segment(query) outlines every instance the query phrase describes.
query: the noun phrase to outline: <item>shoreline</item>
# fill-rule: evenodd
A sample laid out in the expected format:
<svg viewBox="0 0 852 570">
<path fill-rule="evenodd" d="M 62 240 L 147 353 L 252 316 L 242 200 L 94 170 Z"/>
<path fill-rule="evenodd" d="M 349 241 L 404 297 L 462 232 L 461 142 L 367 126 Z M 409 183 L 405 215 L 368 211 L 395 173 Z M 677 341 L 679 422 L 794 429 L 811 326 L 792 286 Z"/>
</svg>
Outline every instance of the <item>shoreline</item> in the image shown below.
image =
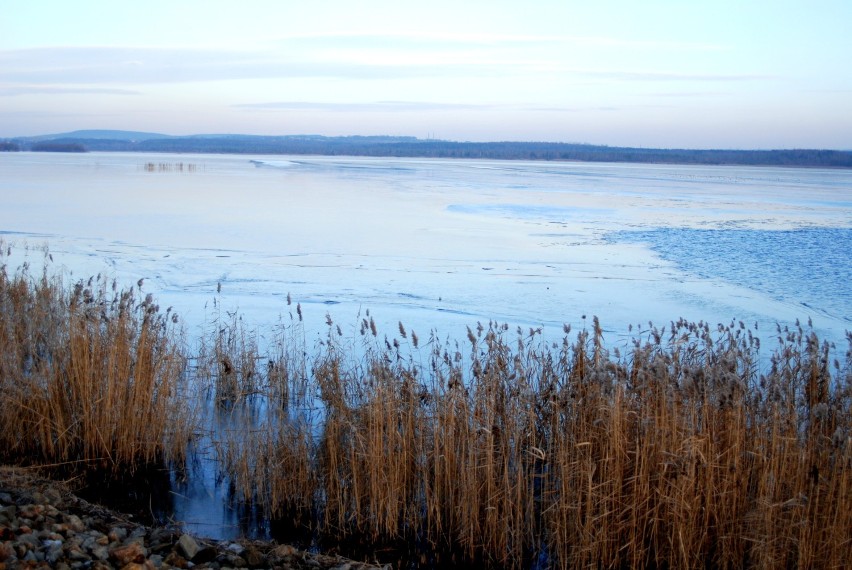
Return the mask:
<svg viewBox="0 0 852 570">
<path fill-rule="evenodd" d="M 167 568 L 267 568 L 325 570 L 370 570 L 384 567 L 336 556 L 299 550 L 290 545 L 269 541 L 240 539 L 219 541 L 198 537 L 182 531 L 178 524 L 162 527 L 141 525 L 133 517 L 87 501 L 77 496 L 67 483 L 44 478 L 34 473 L 32 469 L 2 465 L 0 469 L 0 570 L 12 569 L 21 566 L 73 569 L 82 568 L 124 568 L 128 569 Z"/>
</svg>

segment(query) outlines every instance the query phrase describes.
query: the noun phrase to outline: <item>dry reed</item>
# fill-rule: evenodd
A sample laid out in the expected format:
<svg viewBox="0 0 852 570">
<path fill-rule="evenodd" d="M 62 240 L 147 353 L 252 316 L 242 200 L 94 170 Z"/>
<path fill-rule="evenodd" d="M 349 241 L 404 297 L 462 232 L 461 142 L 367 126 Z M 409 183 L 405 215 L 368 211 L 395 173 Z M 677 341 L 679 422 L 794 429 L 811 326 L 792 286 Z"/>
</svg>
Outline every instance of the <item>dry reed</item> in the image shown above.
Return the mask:
<svg viewBox="0 0 852 570">
<path fill-rule="evenodd" d="M 713 327 L 683 321 L 637 333 L 632 347 L 623 357 L 607 350 L 596 318 L 591 329 L 553 345 L 541 340 L 540 331 L 518 332 L 513 343 L 507 327 L 494 324 L 468 331 L 468 347 L 431 338 L 425 365 L 418 349 L 406 354 L 399 340 L 381 342 L 365 324 L 361 358 L 354 358 L 331 333 L 315 359 L 312 377 L 323 411 L 312 440 L 268 432 L 261 454 L 287 458 L 271 471 L 267 462 L 256 476 L 246 473 L 239 483 L 252 490 L 264 489 L 270 511 L 309 496 L 322 531 L 338 537 L 353 535 L 378 542 L 402 539 L 457 553 L 462 559 L 499 567 L 525 567 L 545 560 L 553 567 L 841 567 L 852 555 L 852 356 L 829 366 L 829 348 L 801 327 L 780 332 L 780 343 L 761 375 L 759 340 L 741 324 Z"/>
<path fill-rule="evenodd" d="M 361 321 L 361 338 L 348 341 L 328 318 L 328 335 L 309 357 L 300 331 L 301 305 L 297 316 L 263 351 L 237 315 L 218 315 L 197 359 L 222 404 L 215 409 L 222 429 L 211 435 L 223 471 L 241 500 L 257 504 L 271 516 L 290 516 L 328 536 L 383 542 L 406 541 L 428 551 L 454 553 L 457 561 L 503 567 L 841 568 L 852 559 L 852 334 L 843 362 L 805 326 L 777 330 L 778 344 L 768 351 L 742 322 L 715 326 L 681 321 L 637 331 L 626 351 L 606 346 L 598 319 L 572 337 L 568 326 L 560 343 L 546 341 L 539 330 L 510 332 L 507 325 L 479 325 L 462 341 L 440 341 L 435 332 L 425 343 L 399 323 L 399 338 L 381 338 L 372 317 Z M 78 284 L 67 293 L 59 280 L 31 278 L 25 269 L 10 277 L 0 272 L 2 416 L 2 442 L 8 458 L 31 454 L 57 461 L 106 457 L 116 464 L 181 453 L 186 428 L 174 407 L 183 360 L 169 328 L 150 299 L 136 301 L 132 291 L 110 295 L 103 281 Z M 448 562 L 431 554 L 423 554 L 430 564 Z"/>
<path fill-rule="evenodd" d="M 141 288 L 121 290 L 103 278 L 93 278 L 66 288 L 60 277 L 49 275 L 46 268 L 40 277 L 32 276 L 26 263 L 10 275 L 5 262 L 0 269 L 0 426 L 0 448 L 7 461 L 25 459 L 33 463 L 81 463 L 121 470 L 155 462 L 182 458 L 191 429 L 191 416 L 180 400 L 185 360 L 175 319 L 171 313 L 162 314 L 150 295 L 141 298 Z"/>
</svg>

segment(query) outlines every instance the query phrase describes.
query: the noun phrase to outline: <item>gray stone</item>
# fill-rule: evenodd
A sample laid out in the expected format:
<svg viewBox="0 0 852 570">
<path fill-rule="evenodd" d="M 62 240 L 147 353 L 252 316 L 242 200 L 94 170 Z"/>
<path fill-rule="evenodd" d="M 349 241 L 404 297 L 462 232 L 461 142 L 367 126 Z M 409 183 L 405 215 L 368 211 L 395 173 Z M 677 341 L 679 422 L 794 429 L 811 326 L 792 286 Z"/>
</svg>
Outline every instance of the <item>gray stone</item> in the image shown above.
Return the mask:
<svg viewBox="0 0 852 570">
<path fill-rule="evenodd" d="M 92 549 L 92 556 L 99 560 L 107 560 L 108 556 L 109 556 L 109 552 L 108 548 L 104 545 L 98 545 Z"/>
<path fill-rule="evenodd" d="M 41 546 L 41 542 L 36 535 L 31 533 L 19 535 L 18 542 L 23 544 L 27 546 L 29 550 L 33 550 L 38 548 Z"/>
<path fill-rule="evenodd" d="M 183 534 L 178 541 L 178 549 L 181 555 L 188 560 L 191 560 L 198 552 L 200 548 L 194 538 L 188 534 Z"/>
<path fill-rule="evenodd" d="M 81 548 L 77 547 L 72 547 L 67 549 L 67 557 L 73 562 L 80 562 L 90 560 L 90 556 L 85 553 Z"/>
<path fill-rule="evenodd" d="M 45 560 L 52 565 L 55 565 L 59 559 L 63 556 L 63 550 L 61 542 L 59 544 L 48 548 L 48 549 L 45 553 Z"/>
<path fill-rule="evenodd" d="M 65 516 L 65 521 L 68 525 L 71 530 L 78 533 L 85 531 L 86 527 L 82 520 L 77 516 L 72 514 Z"/>
<path fill-rule="evenodd" d="M 108 536 L 110 542 L 114 542 L 123 541 L 127 536 L 127 529 L 123 527 L 114 527 L 109 531 Z"/>
<path fill-rule="evenodd" d="M 0 508 L 0 524 L 9 525 L 16 517 L 17 511 L 17 507 L 14 505 L 10 505 L 5 507 Z"/>
<path fill-rule="evenodd" d="M 82 549 L 90 551 L 97 546 L 96 539 L 95 537 L 90 535 L 91 536 L 86 536 L 83 540 L 80 545 Z"/>
</svg>

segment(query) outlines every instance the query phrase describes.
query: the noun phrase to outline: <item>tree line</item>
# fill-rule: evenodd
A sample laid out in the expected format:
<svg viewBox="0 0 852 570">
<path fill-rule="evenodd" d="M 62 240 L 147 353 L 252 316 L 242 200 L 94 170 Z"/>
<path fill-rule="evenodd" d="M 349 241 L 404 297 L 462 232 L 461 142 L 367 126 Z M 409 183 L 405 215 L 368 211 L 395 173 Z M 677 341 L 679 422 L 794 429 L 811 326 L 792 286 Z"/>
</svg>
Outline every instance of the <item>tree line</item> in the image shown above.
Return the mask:
<svg viewBox="0 0 852 570">
<path fill-rule="evenodd" d="M 550 142 L 458 142 L 407 137 L 363 136 L 335 137 L 313 136 L 260 136 L 240 135 L 198 136 L 157 138 L 138 141 L 107 139 L 80 139 L 70 138 L 28 143 L 22 139 L 0 144 L 15 145 L 21 150 L 63 150 L 67 152 L 98 151 L 251 154 L 270 154 L 395 157 L 453 158 L 522 160 L 690 164 L 705 165 L 758 165 L 763 166 L 852 167 L 852 151 L 808 149 L 756 150 L 703 149 L 661 149 Z M 16 149 L 0 147 L 3 151 Z"/>
</svg>

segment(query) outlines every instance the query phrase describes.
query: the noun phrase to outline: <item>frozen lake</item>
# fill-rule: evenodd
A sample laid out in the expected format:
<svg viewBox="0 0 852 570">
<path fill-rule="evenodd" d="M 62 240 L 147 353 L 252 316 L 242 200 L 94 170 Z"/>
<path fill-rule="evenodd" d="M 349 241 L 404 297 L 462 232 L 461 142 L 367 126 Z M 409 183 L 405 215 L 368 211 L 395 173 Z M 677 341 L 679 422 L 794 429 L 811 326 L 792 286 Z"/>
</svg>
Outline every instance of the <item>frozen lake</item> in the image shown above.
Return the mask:
<svg viewBox="0 0 852 570">
<path fill-rule="evenodd" d="M 42 246 L 48 245 L 56 269 L 73 273 L 72 280 L 103 273 L 129 286 L 144 278 L 143 292 L 154 293 L 163 309 L 171 305 L 183 318 L 191 341 L 218 310 L 238 308 L 262 335 L 301 305 L 308 348 L 327 333 L 326 314 L 353 339 L 367 309 L 384 335 L 397 336 L 399 321 L 425 341 L 433 329 L 440 340 L 466 339 L 466 327 L 491 320 L 524 327 L 543 327 L 545 336 L 561 339 L 564 322 L 580 329 L 596 314 L 603 324 L 607 344 L 628 345 L 630 325 L 664 324 L 682 317 L 692 321 L 759 323 L 759 335 L 774 335 L 775 325 L 811 320 L 817 333 L 846 350 L 844 332 L 852 327 L 852 174 L 842 170 L 316 157 L 181 155 L 0 153 L 0 239 L 13 246 L 7 263 L 13 268 L 29 260 L 35 269 L 45 261 Z M 175 481 L 169 514 L 194 532 L 215 538 L 269 536 L 270 528 L 235 509 L 212 452 L 199 450 L 186 480 Z M 217 438 L 233 424 L 208 419 Z"/>
<path fill-rule="evenodd" d="M 260 329 L 288 316 L 287 294 L 302 305 L 308 338 L 326 333 L 326 313 L 349 334 L 356 334 L 360 315 L 369 309 L 383 333 L 394 337 L 399 320 L 424 339 L 432 329 L 442 337 L 463 337 L 466 326 L 493 320 L 523 327 L 544 327 L 545 333 L 561 336 L 563 323 L 582 328 L 584 315 L 600 317 L 608 343 L 626 343 L 628 325 L 666 324 L 681 317 L 694 321 L 760 323 L 760 331 L 810 318 L 821 337 L 841 341 L 852 320 L 852 171 L 789 168 L 565 163 L 504 161 L 211 155 L 0 153 L 0 238 L 13 245 L 9 266 L 42 259 L 41 252 L 21 248 L 48 245 L 57 265 L 80 279 L 103 271 L 129 286 L 144 277 L 144 291 L 154 293 L 163 309 L 171 304 L 184 318 L 190 336 L 209 314 L 220 283 L 222 306 L 239 308 Z"/>
</svg>

